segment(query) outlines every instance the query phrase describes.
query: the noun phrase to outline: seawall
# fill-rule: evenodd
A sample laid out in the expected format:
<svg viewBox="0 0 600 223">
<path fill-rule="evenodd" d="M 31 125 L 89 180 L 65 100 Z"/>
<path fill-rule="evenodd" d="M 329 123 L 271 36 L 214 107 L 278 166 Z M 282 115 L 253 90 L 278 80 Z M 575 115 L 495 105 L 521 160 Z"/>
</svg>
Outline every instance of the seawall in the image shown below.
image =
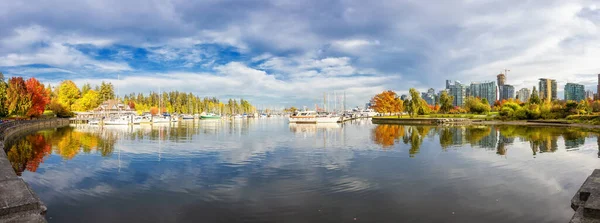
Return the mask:
<svg viewBox="0 0 600 223">
<path fill-rule="evenodd" d="M 4 142 L 18 136 L 26 133 L 44 129 L 60 127 L 69 125 L 69 119 L 49 119 L 47 120 L 38 120 L 16 121 L 0 124 L 0 148 L 2 148 L 2 152 L 0 152 L 0 222 L 46 222 L 43 215 L 46 211 L 46 207 L 43 203 L 31 189 L 27 183 L 15 173 L 4 149 Z"/>
</svg>

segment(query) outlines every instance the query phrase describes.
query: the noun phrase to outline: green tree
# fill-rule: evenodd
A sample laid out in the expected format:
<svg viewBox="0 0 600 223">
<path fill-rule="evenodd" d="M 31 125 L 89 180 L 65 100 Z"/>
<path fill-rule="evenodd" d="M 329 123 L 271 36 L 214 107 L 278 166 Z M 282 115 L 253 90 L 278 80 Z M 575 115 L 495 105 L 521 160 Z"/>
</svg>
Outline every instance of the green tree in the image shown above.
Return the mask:
<svg viewBox="0 0 600 223">
<path fill-rule="evenodd" d="M 453 96 L 449 96 L 447 91 L 443 90 L 439 98 L 440 104 L 440 110 L 442 113 L 446 113 L 450 111 L 453 107 Z"/>
<path fill-rule="evenodd" d="M 115 97 L 114 88 L 112 84 L 113 83 L 107 83 L 103 81 L 101 84 L 99 91 L 100 98 L 101 102 L 103 102 L 110 99 L 114 99 Z"/>
<path fill-rule="evenodd" d="M 76 85 L 75 84 L 75 83 L 69 80 L 65 80 L 59 85 L 58 90 L 58 102 L 61 104 L 70 111 L 72 111 L 72 105 L 79 99 L 81 95 L 80 91 Z"/>
<path fill-rule="evenodd" d="M 88 83 L 87 83 L 83 85 L 81 89 L 81 95 L 85 95 L 90 89 L 91 91 L 91 85 Z"/>
<path fill-rule="evenodd" d="M 404 105 L 404 106 L 411 117 L 413 117 L 421 110 L 423 110 L 423 105 L 424 107 L 423 101 L 420 96 L 420 93 L 415 89 L 410 87 L 409 92 L 411 98 L 408 101 L 408 103 Z"/>
<path fill-rule="evenodd" d="M 541 99 L 539 97 L 538 91 L 537 91 L 535 86 L 534 85 L 529 102 L 531 104 L 539 104 L 541 103 Z"/>
</svg>

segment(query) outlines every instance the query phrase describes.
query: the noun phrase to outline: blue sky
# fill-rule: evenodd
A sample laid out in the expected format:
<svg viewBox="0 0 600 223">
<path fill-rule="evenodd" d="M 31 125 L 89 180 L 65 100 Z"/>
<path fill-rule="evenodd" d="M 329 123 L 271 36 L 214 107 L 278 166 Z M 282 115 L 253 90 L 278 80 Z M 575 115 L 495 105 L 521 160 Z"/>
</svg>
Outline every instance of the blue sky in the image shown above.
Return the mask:
<svg viewBox="0 0 600 223">
<path fill-rule="evenodd" d="M 36 77 L 46 82 L 57 83 L 64 79 L 71 79 L 79 84 L 109 81 L 119 85 L 120 93 L 157 91 L 159 87 L 164 90 L 190 91 L 201 96 L 242 97 L 262 106 L 312 106 L 321 101 L 324 92 L 346 92 L 349 105 L 363 105 L 374 94 L 390 88 L 402 94 L 412 87 L 423 91 L 430 87 L 440 90 L 445 86 L 445 78 L 464 82 L 495 80 L 495 76 L 505 68 L 510 69 L 507 80 L 518 89 L 537 85 L 537 78 L 553 78 L 558 80 L 560 98 L 565 82 L 578 82 L 595 91 L 600 64 L 600 2 L 581 0 L 564 1 L 554 0 L 525 1 L 519 0 L 492 1 L 486 0 L 376 1 L 295 1 L 289 0 L 267 1 L 190 1 L 180 0 L 128 1 L 106 0 L 16 1 L 0 0 L 0 71 L 7 76 Z"/>
</svg>

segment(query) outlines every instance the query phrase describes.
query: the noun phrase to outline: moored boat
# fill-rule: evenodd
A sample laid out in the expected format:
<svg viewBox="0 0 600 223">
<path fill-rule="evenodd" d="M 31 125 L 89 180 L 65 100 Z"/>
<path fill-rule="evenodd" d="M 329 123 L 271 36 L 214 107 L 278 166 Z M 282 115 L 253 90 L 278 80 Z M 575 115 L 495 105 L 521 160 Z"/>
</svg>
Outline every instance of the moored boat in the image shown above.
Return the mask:
<svg viewBox="0 0 600 223">
<path fill-rule="evenodd" d="M 208 113 L 204 115 L 199 116 L 202 118 L 200 119 L 219 119 L 222 117 L 219 115 L 217 115 L 213 113 Z"/>
<path fill-rule="evenodd" d="M 342 119 L 338 116 L 334 116 L 330 114 L 320 114 L 314 111 L 301 111 L 289 117 L 289 122 L 292 123 L 336 123 L 340 121 Z"/>
</svg>

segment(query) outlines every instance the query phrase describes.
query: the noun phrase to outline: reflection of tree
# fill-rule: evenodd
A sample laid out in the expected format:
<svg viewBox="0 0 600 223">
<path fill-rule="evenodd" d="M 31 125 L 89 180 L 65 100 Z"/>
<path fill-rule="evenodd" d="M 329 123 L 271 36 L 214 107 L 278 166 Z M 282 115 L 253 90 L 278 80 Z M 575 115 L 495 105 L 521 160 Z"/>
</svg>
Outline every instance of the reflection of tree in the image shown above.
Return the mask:
<svg viewBox="0 0 600 223">
<path fill-rule="evenodd" d="M 492 131 L 491 127 L 487 126 L 479 126 L 475 127 L 471 127 L 467 128 L 466 134 L 466 138 L 469 143 L 473 146 L 478 145 L 485 148 L 495 148 L 495 142 L 496 144 L 495 136 L 497 135 L 491 135 Z"/>
<path fill-rule="evenodd" d="M 408 128 L 408 135 L 404 135 L 403 138 L 403 142 L 406 144 L 410 144 L 409 156 L 414 158 L 415 154 L 419 153 L 420 147 L 425 137 L 431 129 L 431 127 L 427 126 L 412 126 Z"/>
<path fill-rule="evenodd" d="M 15 172 L 20 175 L 25 169 L 35 172 L 44 159 L 52 153 L 58 154 L 64 159 L 72 159 L 82 150 L 87 153 L 96 150 L 100 152 L 102 156 L 107 156 L 111 154 L 114 149 L 114 145 L 117 137 L 113 134 L 108 134 L 108 136 L 103 138 L 101 132 L 89 133 L 79 132 L 69 127 L 64 128 L 60 128 L 54 131 L 43 131 L 30 135 L 9 143 L 6 147 L 10 149 L 6 152 Z"/>
<path fill-rule="evenodd" d="M 439 134 L 440 134 L 440 144 L 443 150 L 450 146 L 454 144 L 453 139 L 453 132 L 457 131 L 457 129 L 455 128 L 442 128 L 442 129 Z"/>
<path fill-rule="evenodd" d="M 378 125 L 373 131 L 372 133 L 374 142 L 386 148 L 394 145 L 397 140 L 404 136 L 404 126 L 400 125 Z"/>
</svg>

